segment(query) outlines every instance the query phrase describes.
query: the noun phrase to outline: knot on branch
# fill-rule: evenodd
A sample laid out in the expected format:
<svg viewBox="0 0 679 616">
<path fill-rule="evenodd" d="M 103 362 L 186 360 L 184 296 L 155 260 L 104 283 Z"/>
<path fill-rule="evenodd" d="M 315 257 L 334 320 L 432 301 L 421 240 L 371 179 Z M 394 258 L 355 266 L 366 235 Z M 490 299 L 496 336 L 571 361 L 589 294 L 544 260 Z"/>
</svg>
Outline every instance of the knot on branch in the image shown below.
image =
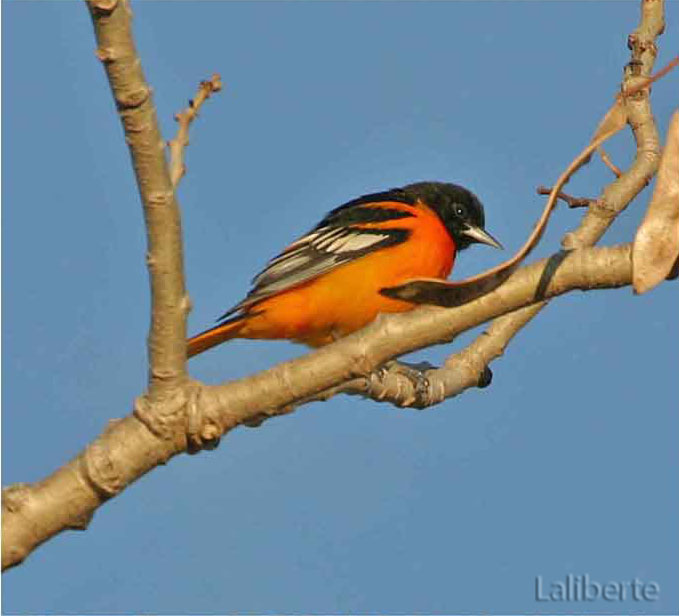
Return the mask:
<svg viewBox="0 0 679 616">
<path fill-rule="evenodd" d="M 490 385 L 492 378 L 492 373 L 487 364 L 489 359 L 481 352 L 469 348 L 448 359 L 444 367 L 438 368 L 426 362 L 412 364 L 396 361 L 387 362 L 383 367 L 360 380 L 360 385 L 353 384 L 348 393 L 358 393 L 378 401 L 387 401 L 402 408 L 425 409 L 439 404 L 445 400 L 453 397 L 470 387 L 484 388 Z"/>
<path fill-rule="evenodd" d="M 147 199 L 147 203 L 149 207 L 156 207 L 163 208 L 169 206 L 172 202 L 174 195 L 173 191 L 155 191 L 148 194 Z"/>
<path fill-rule="evenodd" d="M 185 318 L 189 315 L 193 307 L 192 302 L 189 295 L 186 292 L 182 297 L 179 307 L 182 313 Z"/>
<path fill-rule="evenodd" d="M 657 56 L 657 46 L 655 42 L 652 38 L 642 38 L 636 33 L 632 33 L 628 36 L 627 43 L 627 47 L 632 53 L 633 58 L 628 65 L 640 65 L 641 63 L 640 56 L 646 51 L 650 51 L 653 56 Z"/>
<path fill-rule="evenodd" d="M 418 364 L 411 364 L 403 362 L 391 361 L 378 370 L 371 373 L 366 379 L 368 396 L 379 401 L 387 400 L 400 407 L 405 408 L 423 409 L 438 403 L 443 399 L 436 393 L 428 376 L 436 368 L 427 362 L 422 362 Z"/>
<path fill-rule="evenodd" d="M 151 93 L 151 89 L 144 84 L 144 85 L 123 93 L 119 93 L 116 97 L 116 103 L 119 111 L 137 108 L 144 104 L 150 97 Z"/>
<path fill-rule="evenodd" d="M 125 486 L 124 474 L 115 461 L 110 448 L 104 444 L 101 436 L 87 447 L 82 459 L 83 474 L 87 479 L 96 493 L 100 495 L 105 500 L 117 495 Z"/>
<path fill-rule="evenodd" d="M 111 14 L 115 9 L 118 3 L 118 0 L 89 0 L 89 5 L 91 9 L 96 16 L 102 16 Z"/>
<path fill-rule="evenodd" d="M 187 404 L 186 430 L 187 444 L 187 450 L 189 454 L 194 454 L 204 449 L 209 450 L 215 449 L 219 445 L 220 439 L 226 428 L 221 421 L 220 415 L 214 405 L 203 404 L 201 399 L 203 390 L 201 385 L 191 388 Z"/>
<path fill-rule="evenodd" d="M 157 437 L 164 440 L 171 440 L 180 432 L 184 430 L 187 404 L 190 396 L 189 390 L 193 390 L 185 383 L 181 385 L 166 390 L 160 395 L 151 397 L 147 393 L 135 399 L 133 414 Z"/>
<path fill-rule="evenodd" d="M 205 449 L 210 450 L 216 448 L 222 435 L 227 427 L 223 423 L 217 406 L 208 403 L 203 394 L 205 388 L 200 382 L 188 381 L 157 396 L 144 395 L 135 400 L 134 415 L 146 426 L 149 431 L 159 438 L 168 441 L 178 441 L 185 442 L 188 453 L 193 454 Z"/>
<path fill-rule="evenodd" d="M 115 60 L 117 56 L 115 48 L 111 47 L 98 47 L 95 52 L 97 58 L 103 63 L 111 62 Z"/>
</svg>

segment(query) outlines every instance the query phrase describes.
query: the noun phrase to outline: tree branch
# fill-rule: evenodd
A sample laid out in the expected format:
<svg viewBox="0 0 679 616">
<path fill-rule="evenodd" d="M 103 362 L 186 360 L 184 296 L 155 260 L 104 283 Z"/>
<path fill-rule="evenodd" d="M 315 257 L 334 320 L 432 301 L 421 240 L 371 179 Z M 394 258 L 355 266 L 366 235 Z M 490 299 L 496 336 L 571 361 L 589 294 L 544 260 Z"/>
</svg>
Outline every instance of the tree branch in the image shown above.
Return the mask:
<svg viewBox="0 0 679 616">
<path fill-rule="evenodd" d="M 464 305 L 451 309 L 423 307 L 408 313 L 380 316 L 369 326 L 312 353 L 243 379 L 201 389 L 201 404 L 204 411 L 219 422 L 225 431 L 261 413 L 275 415 L 289 411 L 288 405 L 318 394 L 333 386 L 355 377 L 365 377 L 392 358 L 436 344 L 449 341 L 459 334 L 494 318 L 575 289 L 613 288 L 630 284 L 630 244 L 612 247 L 583 249 L 575 252 L 557 254 L 517 270 L 504 284 L 492 292 Z"/>
<path fill-rule="evenodd" d="M 156 407 L 157 417 L 153 433 L 138 416 L 143 412 L 138 405 L 133 415 L 110 423 L 107 429 L 78 456 L 46 479 L 31 485 L 10 486 L 3 493 L 3 569 L 18 564 L 38 545 L 62 530 L 85 528 L 96 508 L 154 467 L 190 448 L 193 438 L 198 444 L 213 443 L 224 433 L 243 423 L 265 416 L 289 413 L 300 403 L 351 378 L 364 378 L 392 357 L 454 338 L 458 334 L 500 315 L 573 290 L 620 287 L 632 283 L 631 245 L 584 249 L 570 253 L 563 259 L 563 252 L 518 270 L 498 289 L 468 304 L 452 309 L 424 307 L 412 312 L 379 317 L 374 323 L 362 330 L 314 352 L 243 379 L 216 386 L 206 386 L 196 383 L 178 390 L 183 393 Z M 452 378 L 444 383 L 447 392 L 463 389 L 480 364 L 473 352 L 479 352 L 483 359 L 502 352 L 502 346 L 490 340 L 478 344 L 465 356 L 450 361 L 444 369 L 450 378 L 458 367 L 465 371 L 454 384 Z"/>
<path fill-rule="evenodd" d="M 645 102 L 637 106 L 623 111 L 636 139 L 636 155 L 634 163 L 624 174 L 610 162 L 600 145 L 598 149 L 604 161 L 616 174 L 618 180 L 604 188 L 603 195 L 609 200 L 604 203 L 590 199 L 588 211 L 575 233 L 567 233 L 561 241 L 565 248 L 592 246 L 600 239 L 613 221 L 647 184 L 658 165 L 653 161 L 658 152 L 657 134 L 648 95 L 650 84 L 671 70 L 677 63 L 676 58 L 655 76 L 634 78 L 633 72 L 627 71 L 620 90 L 629 96 L 634 94 Z M 654 53 L 643 55 L 644 75 L 651 75 L 655 58 L 655 39 L 664 31 L 664 0 L 642 0 L 639 26 L 629 38 L 628 45 L 633 55 L 629 64 L 633 66 L 642 61 L 641 56 L 649 48 Z M 546 306 L 544 302 L 525 309 L 499 317 L 484 335 L 494 338 L 496 348 L 504 350 L 512 337 Z M 595 220 L 601 218 L 600 214 L 589 214 L 593 211 L 607 212 L 603 224 L 588 222 L 593 215 Z M 569 207 L 581 206 L 581 202 L 567 198 Z M 474 386 L 470 376 L 467 387 Z M 559 192 L 559 198 L 569 197 Z M 453 396 L 460 392 L 452 388 Z M 450 357 L 449 361 L 465 352 Z M 494 357 L 488 354 L 488 363 Z M 609 119 L 610 111 L 602 123 Z M 614 204 L 610 209 L 606 204 Z M 598 133 L 605 127 L 600 126 Z"/>
<path fill-rule="evenodd" d="M 651 74 L 657 53 L 655 40 L 665 28 L 663 0 L 641 0 L 641 18 L 639 26 L 628 38 L 628 45 L 631 51 L 631 59 L 626 68 L 621 90 L 623 107 L 637 144 L 636 157 L 629 169 L 604 189 L 600 197 L 593 201 L 577 229 L 563 237 L 562 246 L 567 250 L 596 244 L 616 218 L 650 181 L 657 169 L 660 157 L 659 137 L 651 109 L 648 78 Z M 641 90 L 634 91 L 639 84 L 646 84 Z M 635 92 L 629 96 L 625 92 Z"/>
<path fill-rule="evenodd" d="M 374 371 L 366 377 L 357 378 L 321 393 L 316 399 L 324 400 L 338 393 L 364 396 L 379 402 L 387 402 L 397 406 L 424 409 L 438 404 L 448 398 L 454 397 L 473 387 L 485 388 L 491 383 L 492 375 L 487 364 L 500 357 L 511 340 L 530 319 L 537 314 L 545 302 L 541 302 L 525 307 L 492 321 L 489 327 L 466 348 L 450 356 L 440 368 L 419 365 L 413 366 L 393 361 L 383 369 Z"/>
<path fill-rule="evenodd" d="M 97 57 L 102 61 L 125 133 L 143 206 L 147 232 L 148 251 L 147 255 L 151 292 L 151 323 L 148 341 L 149 357 L 149 397 L 158 399 L 168 394 L 186 379 L 186 318 L 190 309 L 190 301 L 185 291 L 180 213 L 164 154 L 165 144 L 161 134 L 149 86 L 145 79 L 131 32 L 131 11 L 127 0 L 87 0 L 97 42 Z"/>
</svg>

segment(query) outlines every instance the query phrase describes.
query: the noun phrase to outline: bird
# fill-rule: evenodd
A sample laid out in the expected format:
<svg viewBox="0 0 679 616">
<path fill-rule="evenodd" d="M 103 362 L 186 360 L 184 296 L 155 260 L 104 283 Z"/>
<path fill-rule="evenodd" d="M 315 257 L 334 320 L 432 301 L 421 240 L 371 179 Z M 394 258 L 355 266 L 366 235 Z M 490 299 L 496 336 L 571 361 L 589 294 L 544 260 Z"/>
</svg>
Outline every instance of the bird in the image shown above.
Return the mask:
<svg viewBox="0 0 679 616">
<path fill-rule="evenodd" d="M 386 296 L 384 291 L 413 279 L 424 278 L 445 280 L 450 275 L 458 252 L 477 242 L 502 249 L 501 244 L 485 230 L 484 206 L 473 192 L 457 184 L 433 181 L 424 181 L 361 196 L 333 209 L 311 230 L 290 244 L 276 256 L 253 278 L 251 289 L 244 299 L 223 314 L 216 325 L 188 339 L 186 356 L 191 357 L 233 338 L 266 339 L 285 339 L 315 347 L 326 345 L 367 325 L 380 313 L 404 312 L 415 308 L 418 304 Z"/>
</svg>

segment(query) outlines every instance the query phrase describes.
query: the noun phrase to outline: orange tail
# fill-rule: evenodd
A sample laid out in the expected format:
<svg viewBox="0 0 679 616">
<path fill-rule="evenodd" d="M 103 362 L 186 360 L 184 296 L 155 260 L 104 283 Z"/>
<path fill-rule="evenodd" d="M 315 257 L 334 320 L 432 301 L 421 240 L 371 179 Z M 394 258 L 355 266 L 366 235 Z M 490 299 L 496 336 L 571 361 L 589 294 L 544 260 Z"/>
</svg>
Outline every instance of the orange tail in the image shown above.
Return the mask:
<svg viewBox="0 0 679 616">
<path fill-rule="evenodd" d="M 240 330 L 245 323 L 249 315 L 243 315 L 230 320 L 205 331 L 189 339 L 187 343 L 187 355 L 189 358 L 194 356 L 215 346 L 238 336 Z"/>
</svg>

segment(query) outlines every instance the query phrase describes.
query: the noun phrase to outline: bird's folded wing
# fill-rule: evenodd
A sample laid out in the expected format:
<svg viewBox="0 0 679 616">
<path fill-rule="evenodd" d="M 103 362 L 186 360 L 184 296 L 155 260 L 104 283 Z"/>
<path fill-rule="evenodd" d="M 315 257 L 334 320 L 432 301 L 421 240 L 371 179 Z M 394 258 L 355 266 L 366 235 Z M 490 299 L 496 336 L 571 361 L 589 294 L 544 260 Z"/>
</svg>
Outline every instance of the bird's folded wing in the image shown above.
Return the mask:
<svg viewBox="0 0 679 616">
<path fill-rule="evenodd" d="M 327 226 L 316 228 L 289 246 L 280 254 L 269 262 L 265 268 L 253 280 L 253 288 L 244 300 L 220 317 L 222 319 L 257 302 L 273 295 L 305 283 L 342 265 L 360 258 L 368 254 L 405 241 L 409 235 L 409 231 L 405 229 L 362 228 L 357 226 Z"/>
</svg>

